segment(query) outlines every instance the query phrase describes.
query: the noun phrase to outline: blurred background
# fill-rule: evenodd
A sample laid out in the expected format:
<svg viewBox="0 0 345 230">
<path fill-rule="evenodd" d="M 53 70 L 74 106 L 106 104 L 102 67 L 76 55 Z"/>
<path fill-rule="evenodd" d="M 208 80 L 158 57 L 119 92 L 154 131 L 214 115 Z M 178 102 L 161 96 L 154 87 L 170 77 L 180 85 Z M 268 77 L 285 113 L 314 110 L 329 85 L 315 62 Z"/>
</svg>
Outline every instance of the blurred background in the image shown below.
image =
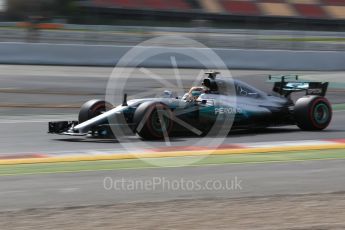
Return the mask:
<svg viewBox="0 0 345 230">
<path fill-rule="evenodd" d="M 107 44 L 116 45 L 133 45 L 156 36 L 174 34 L 193 38 L 210 47 L 280 49 L 344 50 L 345 1 L 341 0 L 172 0 L 72 0 L 0 0 L 0 42 L 26 42 L 59 43 Z"/>
</svg>

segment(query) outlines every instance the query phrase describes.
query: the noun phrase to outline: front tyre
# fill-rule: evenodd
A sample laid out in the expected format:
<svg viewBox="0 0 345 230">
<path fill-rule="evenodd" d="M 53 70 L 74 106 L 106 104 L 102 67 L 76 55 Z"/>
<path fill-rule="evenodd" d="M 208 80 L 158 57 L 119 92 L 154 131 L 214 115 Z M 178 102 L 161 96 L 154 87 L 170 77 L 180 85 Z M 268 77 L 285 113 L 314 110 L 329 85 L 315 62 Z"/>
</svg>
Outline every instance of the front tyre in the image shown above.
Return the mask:
<svg viewBox="0 0 345 230">
<path fill-rule="evenodd" d="M 82 123 L 95 117 L 113 108 L 113 106 L 109 103 L 103 100 L 94 99 L 87 102 L 82 105 L 79 114 L 78 119 L 79 123 Z"/>
<path fill-rule="evenodd" d="M 332 119 L 332 108 L 329 102 L 326 98 L 318 96 L 307 96 L 297 100 L 296 104 L 294 108 L 294 116 L 298 127 L 303 130 L 312 131 L 322 130 L 326 129 L 329 125 Z"/>
<path fill-rule="evenodd" d="M 136 125 L 136 131 L 140 137 L 150 140 L 157 140 L 166 138 L 170 136 L 173 126 L 173 114 L 169 107 L 162 103 L 156 102 L 145 102 L 136 109 L 133 120 Z"/>
</svg>

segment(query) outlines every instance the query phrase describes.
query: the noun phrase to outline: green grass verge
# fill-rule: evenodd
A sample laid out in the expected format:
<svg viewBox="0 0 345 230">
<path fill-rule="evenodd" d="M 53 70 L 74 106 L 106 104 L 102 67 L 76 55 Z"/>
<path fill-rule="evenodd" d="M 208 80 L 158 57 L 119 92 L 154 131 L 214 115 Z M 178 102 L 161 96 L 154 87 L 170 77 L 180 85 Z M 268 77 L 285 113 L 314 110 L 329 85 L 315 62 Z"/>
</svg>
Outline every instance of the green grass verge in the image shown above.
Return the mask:
<svg viewBox="0 0 345 230">
<path fill-rule="evenodd" d="M 203 158 L 193 157 L 158 158 L 152 159 L 148 162 L 139 159 L 129 160 L 120 160 L 98 161 L 82 162 L 60 163 L 51 163 L 11 165 L 4 165 L 0 166 L 0 176 L 9 175 L 37 174 L 46 173 L 53 173 L 76 172 L 88 171 L 111 170 L 147 168 L 155 168 L 162 167 L 156 165 L 163 165 L 167 167 L 178 167 L 182 165 L 186 165 L 193 160 L 196 162 L 189 166 L 215 165 L 228 164 L 260 163 L 279 162 L 300 161 L 311 160 L 334 159 L 345 159 L 345 149 L 340 150 L 318 151 L 290 152 L 280 152 L 261 154 L 244 154 L 222 155 L 214 155 Z"/>
<path fill-rule="evenodd" d="M 277 38 L 264 38 L 260 40 L 276 41 L 280 41 L 295 42 L 345 42 L 345 38 L 341 37 L 300 37 L 296 38 L 286 37 L 281 37 Z"/>
<path fill-rule="evenodd" d="M 333 104 L 332 106 L 333 110 L 337 111 L 341 110 L 345 110 L 345 104 Z"/>
</svg>

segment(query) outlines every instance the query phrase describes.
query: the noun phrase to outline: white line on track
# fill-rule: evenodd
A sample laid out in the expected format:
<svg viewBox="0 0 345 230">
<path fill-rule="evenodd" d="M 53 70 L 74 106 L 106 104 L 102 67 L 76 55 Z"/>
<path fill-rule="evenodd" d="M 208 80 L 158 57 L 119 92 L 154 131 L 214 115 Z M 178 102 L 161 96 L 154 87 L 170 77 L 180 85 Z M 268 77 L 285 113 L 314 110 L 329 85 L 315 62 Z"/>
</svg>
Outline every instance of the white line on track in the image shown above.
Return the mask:
<svg viewBox="0 0 345 230">
<path fill-rule="evenodd" d="M 76 116 L 75 115 L 67 114 L 68 115 L 64 114 L 60 115 L 36 115 L 30 116 L 32 115 L 24 116 L 26 115 L 20 116 L 0 116 L 0 124 L 8 124 L 27 123 L 41 123 L 53 121 L 70 120 L 77 120 Z"/>
<path fill-rule="evenodd" d="M 77 116 L 74 114 L 57 114 L 55 115 L 32 115 L 12 116 L 0 116 L 0 124 L 3 123 L 27 123 L 46 122 L 52 121 L 71 120 L 77 120 Z M 345 108 L 341 110 L 333 110 L 334 113 L 341 113 L 345 112 Z"/>
</svg>

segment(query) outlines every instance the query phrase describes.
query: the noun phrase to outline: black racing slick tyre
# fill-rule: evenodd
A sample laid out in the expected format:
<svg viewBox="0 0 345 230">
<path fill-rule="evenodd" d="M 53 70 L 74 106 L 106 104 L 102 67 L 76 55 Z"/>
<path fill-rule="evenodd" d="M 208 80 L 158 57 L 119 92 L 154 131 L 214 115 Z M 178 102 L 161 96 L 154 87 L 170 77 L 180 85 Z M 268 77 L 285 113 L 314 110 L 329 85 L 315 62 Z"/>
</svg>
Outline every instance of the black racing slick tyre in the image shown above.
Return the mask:
<svg viewBox="0 0 345 230">
<path fill-rule="evenodd" d="M 332 108 L 329 102 L 326 98 L 318 96 L 308 96 L 298 99 L 294 108 L 294 116 L 298 127 L 303 130 L 312 131 L 324 130 L 328 127 L 332 119 Z"/>
<path fill-rule="evenodd" d="M 79 123 L 82 123 L 95 117 L 99 115 L 108 110 L 112 109 L 114 107 L 109 103 L 108 102 L 101 100 L 95 99 L 87 102 L 82 105 L 79 114 L 78 119 Z"/>
<path fill-rule="evenodd" d="M 151 140 L 156 140 L 163 139 L 171 134 L 173 126 L 173 114 L 170 108 L 163 103 L 155 102 L 145 102 L 139 106 L 136 110 L 134 114 L 133 120 L 136 125 L 136 131 L 138 135 L 144 139 Z"/>
</svg>

